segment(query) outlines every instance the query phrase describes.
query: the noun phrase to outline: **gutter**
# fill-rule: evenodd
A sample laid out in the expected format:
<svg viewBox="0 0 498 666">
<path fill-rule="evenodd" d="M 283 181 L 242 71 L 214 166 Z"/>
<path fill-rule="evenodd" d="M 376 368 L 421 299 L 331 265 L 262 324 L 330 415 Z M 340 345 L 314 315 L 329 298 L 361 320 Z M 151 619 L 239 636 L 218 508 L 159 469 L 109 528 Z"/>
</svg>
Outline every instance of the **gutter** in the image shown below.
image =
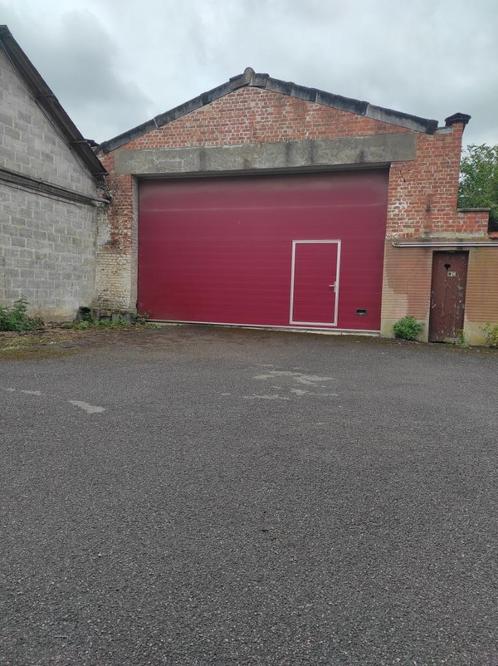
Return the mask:
<svg viewBox="0 0 498 666">
<path fill-rule="evenodd" d="M 94 197 L 74 191 L 58 185 L 55 185 L 39 179 L 7 169 L 0 168 L 0 181 L 14 186 L 23 188 L 36 193 L 77 203 L 96 206 L 110 203 L 110 200 L 104 198 Z"/>
</svg>

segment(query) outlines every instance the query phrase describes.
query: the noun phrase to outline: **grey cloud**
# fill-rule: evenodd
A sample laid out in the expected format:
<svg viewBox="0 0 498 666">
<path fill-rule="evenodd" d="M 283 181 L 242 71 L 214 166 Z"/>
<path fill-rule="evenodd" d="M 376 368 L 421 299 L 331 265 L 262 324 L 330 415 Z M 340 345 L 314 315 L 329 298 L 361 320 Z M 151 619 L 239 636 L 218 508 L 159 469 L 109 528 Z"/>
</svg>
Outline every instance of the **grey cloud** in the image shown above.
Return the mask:
<svg viewBox="0 0 498 666">
<path fill-rule="evenodd" d="M 277 77 L 370 101 L 377 104 L 440 120 L 456 111 L 469 112 L 474 118 L 467 131 L 467 140 L 498 142 L 497 124 L 493 110 L 498 101 L 498 45 L 490 18 L 495 15 L 494 3 L 481 2 L 479 10 L 464 2 L 440 3 L 416 2 L 411 4 L 386 1 L 345 3 L 315 1 L 290 3 L 276 0 L 257 3 L 259 11 L 249 11 L 255 4 L 246 2 L 246 13 L 233 22 L 222 43 L 207 32 L 202 37 L 213 64 L 223 62 L 223 51 L 229 52 L 238 72 L 248 63 Z M 282 11 L 291 5 L 292 11 Z"/>
<path fill-rule="evenodd" d="M 15 19 L 11 28 L 82 130 L 98 139 L 107 138 L 187 100 L 251 66 L 274 76 L 442 121 L 444 117 L 458 111 L 472 114 L 465 141 L 498 143 L 498 67 L 498 43 L 494 28 L 496 11 L 494 0 L 481 0 L 469 4 L 466 0 L 413 0 L 409 3 L 396 3 L 391 0 L 208 0 L 120 0 L 67 0 L 61 5 L 53 0 L 45 0 L 42 12 L 26 12 L 27 0 L 0 0 Z"/>
<path fill-rule="evenodd" d="M 108 31 L 104 27 L 97 16 L 87 9 L 74 9 L 64 13 L 55 21 L 26 21 L 25 16 L 14 13 L 8 23 L 14 35 L 84 135 L 88 137 L 101 139 L 114 133 L 117 127 L 137 124 L 150 113 L 153 107 L 152 103 L 136 83 L 126 77 L 119 69 L 119 50 Z"/>
</svg>

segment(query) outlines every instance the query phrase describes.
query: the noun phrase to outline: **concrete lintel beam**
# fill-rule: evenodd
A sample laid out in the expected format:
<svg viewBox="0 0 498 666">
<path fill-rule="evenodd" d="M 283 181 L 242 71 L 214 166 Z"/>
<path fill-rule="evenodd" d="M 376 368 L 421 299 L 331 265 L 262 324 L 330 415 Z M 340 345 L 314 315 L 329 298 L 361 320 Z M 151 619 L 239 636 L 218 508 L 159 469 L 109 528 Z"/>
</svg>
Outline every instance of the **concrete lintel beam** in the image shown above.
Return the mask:
<svg viewBox="0 0 498 666">
<path fill-rule="evenodd" d="M 118 174 L 151 175 L 168 175 L 236 172 L 321 167 L 343 167 L 387 164 L 392 162 L 414 160 L 416 156 L 416 135 L 405 133 L 394 133 L 361 137 L 341 138 L 330 140 L 315 140 L 296 142 L 264 143 L 214 147 L 162 148 L 147 150 L 117 150 L 115 154 L 115 169 Z"/>
</svg>

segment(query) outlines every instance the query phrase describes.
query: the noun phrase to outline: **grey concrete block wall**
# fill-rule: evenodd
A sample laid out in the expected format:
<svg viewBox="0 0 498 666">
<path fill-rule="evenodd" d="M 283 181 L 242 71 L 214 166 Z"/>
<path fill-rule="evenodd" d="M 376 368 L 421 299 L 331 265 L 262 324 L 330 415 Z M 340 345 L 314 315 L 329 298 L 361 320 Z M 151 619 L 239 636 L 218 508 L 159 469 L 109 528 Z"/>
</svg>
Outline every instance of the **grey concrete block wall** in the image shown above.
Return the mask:
<svg viewBox="0 0 498 666">
<path fill-rule="evenodd" d="M 51 320 L 72 318 L 80 305 L 90 305 L 94 294 L 95 278 L 95 208 L 79 204 L 44 197 L 32 192 L 0 184 L 0 303 L 9 304 L 21 296 L 28 299 L 31 311 Z"/>
<path fill-rule="evenodd" d="M 0 303 L 9 305 L 21 295 L 29 300 L 31 311 L 51 320 L 72 318 L 80 305 L 90 305 L 94 297 L 97 223 L 97 208 L 91 204 L 76 203 L 67 198 L 40 193 L 26 187 L 10 184 L 0 179 Z M 0 167 L 91 197 L 98 197 L 97 184 L 92 176 L 67 144 L 59 131 L 32 97 L 30 92 L 4 53 L 0 49 Z"/>
<path fill-rule="evenodd" d="M 95 181 L 65 141 L 58 130 L 33 98 L 30 92 L 2 50 L 0 50 L 0 166 L 91 196 L 95 195 L 96 189 Z"/>
</svg>

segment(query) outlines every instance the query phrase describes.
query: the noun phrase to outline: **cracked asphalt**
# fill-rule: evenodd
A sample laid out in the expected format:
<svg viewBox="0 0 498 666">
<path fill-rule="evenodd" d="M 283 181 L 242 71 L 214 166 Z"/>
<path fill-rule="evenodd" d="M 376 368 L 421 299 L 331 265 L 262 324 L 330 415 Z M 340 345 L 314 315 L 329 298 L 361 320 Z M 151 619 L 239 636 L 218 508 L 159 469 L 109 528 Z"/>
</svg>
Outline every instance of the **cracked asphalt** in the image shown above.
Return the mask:
<svg viewBox="0 0 498 666">
<path fill-rule="evenodd" d="M 473 664 L 498 665 L 498 570 L 497 547 L 498 491 L 498 353 L 355 338 L 185 327 L 108 335 L 104 343 L 46 356 L 0 361 L 0 661 L 2 665 L 283 664 Z"/>
</svg>

